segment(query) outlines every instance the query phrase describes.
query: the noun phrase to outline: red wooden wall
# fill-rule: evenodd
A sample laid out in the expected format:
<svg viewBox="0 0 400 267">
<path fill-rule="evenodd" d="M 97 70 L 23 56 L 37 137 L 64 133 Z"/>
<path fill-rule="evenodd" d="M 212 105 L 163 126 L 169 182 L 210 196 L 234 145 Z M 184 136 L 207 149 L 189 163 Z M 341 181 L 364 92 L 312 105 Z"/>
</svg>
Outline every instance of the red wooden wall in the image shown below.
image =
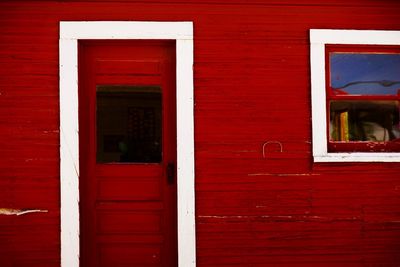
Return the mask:
<svg viewBox="0 0 400 267">
<path fill-rule="evenodd" d="M 309 28 L 400 30 L 400 2 L 376 0 L 330 0 L 324 1 L 302 0 L 217 0 L 195 1 L 182 0 L 134 1 L 1 1 L 0 6 L 0 208 L 40 209 L 49 211 L 18 216 L 0 215 L 0 266 L 60 266 L 60 231 L 59 144 L 58 29 L 60 20 L 132 20 L 193 21 L 195 44 L 195 104 L 196 196 L 197 247 L 198 266 L 400 266 L 400 163 L 362 163 L 313 164 L 311 150 L 309 39 Z M 261 146 L 268 141 L 278 141 L 284 146 L 281 154 L 273 144 L 267 146 L 267 159 L 262 158 Z"/>
</svg>

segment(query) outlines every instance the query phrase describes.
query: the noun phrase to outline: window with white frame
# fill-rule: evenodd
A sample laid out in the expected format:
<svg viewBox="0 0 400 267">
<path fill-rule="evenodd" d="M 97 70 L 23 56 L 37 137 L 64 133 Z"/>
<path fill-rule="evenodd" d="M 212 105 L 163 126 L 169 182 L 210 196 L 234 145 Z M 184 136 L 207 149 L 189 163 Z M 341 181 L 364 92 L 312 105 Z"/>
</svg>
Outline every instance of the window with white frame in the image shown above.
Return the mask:
<svg viewBox="0 0 400 267">
<path fill-rule="evenodd" d="M 313 157 L 315 162 L 400 162 L 400 31 L 341 30 L 320 30 L 314 29 L 310 31 L 311 52 L 312 126 Z"/>
</svg>

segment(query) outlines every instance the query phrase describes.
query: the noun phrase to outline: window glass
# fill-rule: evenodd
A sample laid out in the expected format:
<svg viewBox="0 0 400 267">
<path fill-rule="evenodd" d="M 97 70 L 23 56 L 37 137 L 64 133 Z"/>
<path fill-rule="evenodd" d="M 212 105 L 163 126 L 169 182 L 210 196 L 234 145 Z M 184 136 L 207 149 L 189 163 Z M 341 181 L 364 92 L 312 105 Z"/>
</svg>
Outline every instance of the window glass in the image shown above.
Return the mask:
<svg viewBox="0 0 400 267">
<path fill-rule="evenodd" d="M 330 129 L 329 133 L 331 141 L 341 141 L 345 142 L 354 141 L 385 142 L 400 138 L 399 109 L 399 101 L 330 101 Z"/>
<path fill-rule="evenodd" d="M 162 154 L 162 102 L 161 89 L 157 87 L 129 86 L 97 86 L 96 99 L 96 106 L 97 156 L 97 162 L 101 163 L 120 162 L 153 163 L 161 162 Z"/>
<path fill-rule="evenodd" d="M 330 90 L 333 95 L 396 95 L 400 94 L 400 54 L 390 53 L 359 53 L 337 52 L 332 52 L 329 54 L 330 60 Z"/>
</svg>

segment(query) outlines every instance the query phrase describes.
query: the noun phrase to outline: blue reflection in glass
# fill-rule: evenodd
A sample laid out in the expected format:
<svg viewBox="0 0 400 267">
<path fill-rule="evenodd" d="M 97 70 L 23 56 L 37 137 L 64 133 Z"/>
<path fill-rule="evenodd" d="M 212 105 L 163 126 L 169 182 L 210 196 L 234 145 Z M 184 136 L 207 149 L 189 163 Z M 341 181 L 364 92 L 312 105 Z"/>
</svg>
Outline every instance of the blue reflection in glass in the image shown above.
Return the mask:
<svg viewBox="0 0 400 267">
<path fill-rule="evenodd" d="M 395 95 L 400 94 L 400 54 L 384 54 L 362 53 L 339 53 L 330 53 L 330 68 L 331 86 L 333 94 L 340 95 Z"/>
</svg>

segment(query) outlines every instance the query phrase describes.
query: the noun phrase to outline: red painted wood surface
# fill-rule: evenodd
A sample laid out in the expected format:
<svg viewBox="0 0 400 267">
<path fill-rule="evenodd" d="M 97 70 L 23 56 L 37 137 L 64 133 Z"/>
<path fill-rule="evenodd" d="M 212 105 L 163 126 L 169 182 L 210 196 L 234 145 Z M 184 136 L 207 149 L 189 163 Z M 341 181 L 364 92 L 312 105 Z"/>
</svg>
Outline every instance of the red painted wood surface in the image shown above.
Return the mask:
<svg viewBox="0 0 400 267">
<path fill-rule="evenodd" d="M 396 163 L 318 163 L 313 163 L 311 152 L 309 38 L 308 29 L 316 28 L 400 30 L 400 5 L 399 1 L 363 0 L 288 0 L 214 1 L 161 0 L 156 2 L 103 1 L 4 1 L 0 3 L 0 207 L 46 209 L 50 212 L 13 216 L 0 216 L 0 266 L 60 266 L 59 192 L 58 27 L 60 20 L 121 20 L 194 21 L 195 124 L 197 257 L 198 266 L 400 266 L 400 165 Z M 281 153 L 275 144 L 267 145 L 265 159 L 260 148 L 268 141 L 279 141 L 284 148 Z"/>
<path fill-rule="evenodd" d="M 80 184 L 81 266 L 177 266 L 176 178 L 172 176 L 172 182 L 168 180 L 166 168 L 170 164 L 176 165 L 175 63 L 175 43 L 170 41 L 136 41 L 82 41 L 79 47 L 79 93 L 80 147 Z M 96 160 L 97 143 L 101 141 L 98 132 L 99 112 L 100 104 L 96 94 L 99 86 L 118 86 L 108 90 L 115 91 L 121 86 L 156 86 L 161 89 L 160 113 L 162 117 L 161 130 L 162 158 L 160 162 L 142 163 L 136 160 L 132 162 L 103 162 Z M 108 133 L 119 133 L 115 129 L 103 129 Z M 127 122 L 127 119 L 117 117 L 113 119 Z M 135 103 L 135 107 L 147 104 L 143 103 Z"/>
</svg>

